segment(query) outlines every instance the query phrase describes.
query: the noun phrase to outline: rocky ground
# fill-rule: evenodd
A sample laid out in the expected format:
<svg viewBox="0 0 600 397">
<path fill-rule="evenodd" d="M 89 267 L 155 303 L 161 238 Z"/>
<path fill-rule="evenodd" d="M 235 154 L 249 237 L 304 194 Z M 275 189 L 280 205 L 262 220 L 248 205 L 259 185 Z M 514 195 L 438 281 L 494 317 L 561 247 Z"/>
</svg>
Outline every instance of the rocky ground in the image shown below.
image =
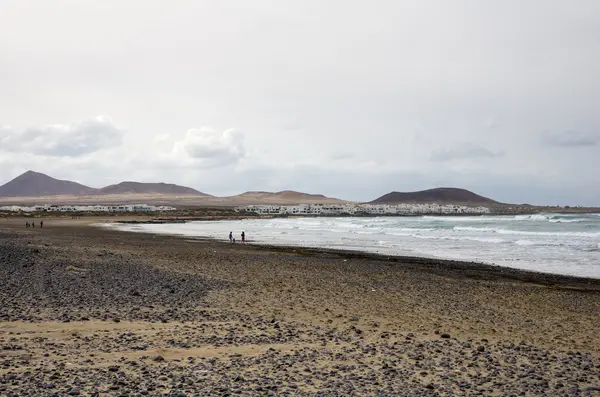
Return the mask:
<svg viewBox="0 0 600 397">
<path fill-rule="evenodd" d="M 600 396 L 600 282 L 542 276 L 464 264 L 449 264 L 377 258 L 290 249 L 274 249 L 108 231 L 80 224 L 45 222 L 45 229 L 25 230 L 17 222 L 0 222 L 0 396 L 58 396 L 71 395 L 134 396 L 253 395 L 294 396 L 452 396 L 456 395 L 539 396 Z"/>
</svg>

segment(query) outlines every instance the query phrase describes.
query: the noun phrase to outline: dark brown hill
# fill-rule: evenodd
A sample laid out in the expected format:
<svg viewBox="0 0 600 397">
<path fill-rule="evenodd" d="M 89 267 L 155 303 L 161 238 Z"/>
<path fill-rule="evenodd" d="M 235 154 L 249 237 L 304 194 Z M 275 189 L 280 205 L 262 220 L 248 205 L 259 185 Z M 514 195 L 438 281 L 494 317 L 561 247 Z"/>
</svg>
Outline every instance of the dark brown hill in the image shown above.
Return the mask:
<svg viewBox="0 0 600 397">
<path fill-rule="evenodd" d="M 99 189 L 98 194 L 154 194 L 177 195 L 188 195 L 211 196 L 191 188 L 174 184 L 160 183 L 144 183 L 127 181 L 112 185 Z"/>
<path fill-rule="evenodd" d="M 174 196 L 181 195 L 194 195 L 198 196 L 211 197 L 211 196 L 188 187 L 173 184 L 159 183 L 123 182 L 117 184 L 108 186 L 101 189 L 91 188 L 75 182 L 56 179 L 44 174 L 32 171 L 28 171 L 6 183 L 0 187 L 0 197 L 30 197 L 53 196 L 84 196 L 107 195 L 146 194 L 161 194 Z"/>
<path fill-rule="evenodd" d="M 94 194 L 97 190 L 75 182 L 56 179 L 44 174 L 32 171 L 27 171 L 8 182 L 0 187 L 0 197 L 29 197 L 59 195 L 71 195 L 76 196 Z"/>
<path fill-rule="evenodd" d="M 432 189 L 414 192 L 392 192 L 382 196 L 368 204 L 389 204 L 412 203 L 427 203 L 450 204 L 490 205 L 498 205 L 499 203 L 490 199 L 476 194 L 468 190 L 455 188 L 436 188 Z"/>
</svg>

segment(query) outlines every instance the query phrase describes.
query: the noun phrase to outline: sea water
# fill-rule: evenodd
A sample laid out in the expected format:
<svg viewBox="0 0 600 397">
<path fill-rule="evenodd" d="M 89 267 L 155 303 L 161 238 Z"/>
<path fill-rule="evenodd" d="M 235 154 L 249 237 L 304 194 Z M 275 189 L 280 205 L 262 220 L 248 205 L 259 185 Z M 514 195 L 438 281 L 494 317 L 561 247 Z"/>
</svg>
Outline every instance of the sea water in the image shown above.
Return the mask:
<svg viewBox="0 0 600 397">
<path fill-rule="evenodd" d="M 522 269 L 551 273 L 600 278 L 600 214 L 548 214 L 508 216 L 450 216 L 392 217 L 326 217 L 255 219 L 228 221 L 204 221 L 179 224 L 122 224 L 110 226 L 130 231 L 212 238 L 228 240 L 229 231 L 240 242 L 240 232 L 245 231 L 248 242 L 276 245 L 290 245 L 364 251 L 389 255 L 406 255 L 481 262 Z"/>
</svg>

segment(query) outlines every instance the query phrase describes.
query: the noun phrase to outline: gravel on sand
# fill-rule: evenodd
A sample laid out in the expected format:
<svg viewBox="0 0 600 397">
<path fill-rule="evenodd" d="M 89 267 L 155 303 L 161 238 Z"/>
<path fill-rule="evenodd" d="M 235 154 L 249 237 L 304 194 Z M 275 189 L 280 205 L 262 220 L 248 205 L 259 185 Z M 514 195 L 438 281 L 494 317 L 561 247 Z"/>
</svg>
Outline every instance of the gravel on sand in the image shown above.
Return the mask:
<svg viewBox="0 0 600 397">
<path fill-rule="evenodd" d="M 600 281 L 554 277 L 479 267 L 383 258 L 288 248 L 278 249 L 112 231 L 77 225 L 54 226 L 48 221 L 43 229 L 24 231 L 0 222 L 0 396 L 211 396 L 215 395 L 330 396 L 452 396 L 457 395 L 600 396 Z"/>
</svg>

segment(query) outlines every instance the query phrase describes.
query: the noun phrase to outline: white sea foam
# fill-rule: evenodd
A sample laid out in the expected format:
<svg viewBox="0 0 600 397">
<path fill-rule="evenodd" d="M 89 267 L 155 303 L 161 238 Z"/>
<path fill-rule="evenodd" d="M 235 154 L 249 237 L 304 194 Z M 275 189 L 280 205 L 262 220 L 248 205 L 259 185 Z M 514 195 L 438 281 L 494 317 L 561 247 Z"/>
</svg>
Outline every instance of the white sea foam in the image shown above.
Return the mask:
<svg viewBox="0 0 600 397">
<path fill-rule="evenodd" d="M 510 216 L 500 217 L 495 217 L 485 216 L 480 216 L 422 216 L 421 219 L 438 222 L 464 223 L 467 222 L 475 222 L 506 221 L 510 221 L 514 219 Z"/>
<path fill-rule="evenodd" d="M 518 240 L 513 244 L 524 246 L 531 246 L 536 245 L 536 243 L 532 241 L 528 240 Z"/>
<path fill-rule="evenodd" d="M 479 232 L 496 232 L 502 229 L 490 227 L 481 227 L 461 226 L 456 226 L 452 229 L 455 231 Z"/>
<path fill-rule="evenodd" d="M 563 219 L 557 218 L 559 219 L 549 219 L 549 222 L 554 223 L 570 223 L 587 222 L 588 220 L 589 219 L 581 218 Z"/>
<path fill-rule="evenodd" d="M 502 228 L 482 227 L 461 227 L 457 226 L 453 228 L 456 231 L 463 231 L 486 232 L 511 235 L 550 236 L 568 236 L 590 238 L 595 238 L 600 237 L 600 232 L 540 232 L 536 231 L 516 230 L 506 229 Z"/>
<path fill-rule="evenodd" d="M 545 222 L 556 223 L 569 223 L 588 222 L 590 218 L 585 218 L 577 217 L 577 215 L 557 214 L 536 214 L 532 215 L 521 215 L 515 216 L 514 220 L 521 221 Z"/>
<path fill-rule="evenodd" d="M 535 214 L 533 215 L 518 215 L 514 217 L 514 220 L 521 221 L 545 221 L 551 218 L 547 215 L 541 214 Z"/>
<path fill-rule="evenodd" d="M 456 224 L 483 222 L 487 223 L 492 222 L 513 222 L 518 221 L 537 222 L 568 223 L 585 222 L 589 220 L 585 218 L 576 218 L 571 215 L 555 214 L 535 214 L 531 215 L 501 216 L 487 216 L 483 215 L 479 216 L 423 216 L 422 219 L 434 222 L 441 222 L 458 223 Z"/>
</svg>

